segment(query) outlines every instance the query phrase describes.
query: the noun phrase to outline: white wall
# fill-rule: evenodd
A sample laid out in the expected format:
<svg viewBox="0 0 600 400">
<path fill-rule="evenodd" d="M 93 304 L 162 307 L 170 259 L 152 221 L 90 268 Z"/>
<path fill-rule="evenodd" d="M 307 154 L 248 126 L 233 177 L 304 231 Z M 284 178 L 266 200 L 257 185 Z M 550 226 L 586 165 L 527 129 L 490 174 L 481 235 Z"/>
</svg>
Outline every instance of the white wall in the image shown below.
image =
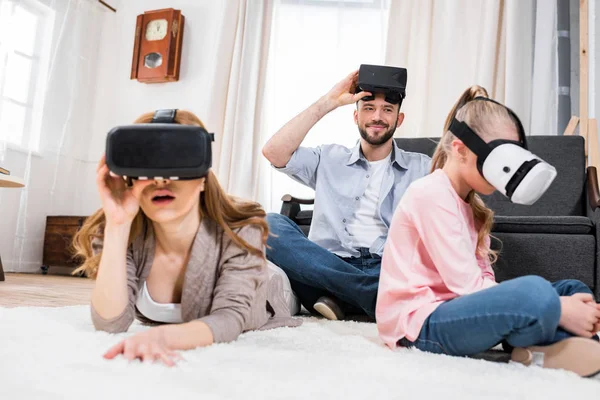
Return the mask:
<svg viewBox="0 0 600 400">
<path fill-rule="evenodd" d="M 0 237 L 19 231 L 24 233 L 15 241 L 0 241 L 0 254 L 6 271 L 39 272 L 42 261 L 43 241 L 46 215 L 91 215 L 100 205 L 95 186 L 95 165 L 105 149 L 105 138 L 108 131 L 116 125 L 130 123 L 141 114 L 161 108 L 183 108 L 196 113 L 205 123 L 209 130 L 219 135 L 222 127 L 228 78 L 226 73 L 231 56 L 227 55 L 233 43 L 237 13 L 237 1 L 191 0 L 107 0 L 118 11 L 103 13 L 101 46 L 97 50 L 97 70 L 92 73 L 96 89 L 88 91 L 72 118 L 78 118 L 77 128 L 81 133 L 72 140 L 77 143 L 65 143 L 60 149 L 72 155 L 75 147 L 77 156 L 62 172 L 64 165 L 54 166 L 53 157 L 32 155 L 28 191 L 3 189 L 0 193 Z M 178 82 L 162 84 L 145 84 L 129 79 L 136 17 L 145 11 L 170 7 L 182 10 L 185 22 L 180 78 Z M 8 149 L 4 161 L 14 175 L 23 176 L 26 170 L 27 154 L 21 151 Z M 57 181 L 51 184 L 47 183 L 57 175 Z M 48 193 L 48 187 L 55 188 L 55 193 Z M 17 231 L 16 226 L 24 227 Z M 19 209 L 27 211 L 17 213 Z M 61 172 L 56 175 L 56 168 Z"/>
<path fill-rule="evenodd" d="M 236 20 L 237 7 L 233 7 L 237 1 L 191 0 L 128 0 L 120 2 L 117 13 L 105 16 L 105 38 L 99 52 L 102 69 L 98 76 L 98 85 L 93 133 L 89 154 L 90 159 L 97 160 L 104 150 L 106 133 L 115 125 L 130 123 L 141 114 L 161 108 L 175 108 L 188 109 L 200 117 L 210 130 L 219 135 L 224 109 L 218 109 L 224 102 L 228 77 L 219 72 L 225 69 L 215 61 L 222 57 L 235 33 L 235 25 L 228 29 L 225 21 Z M 129 78 L 131 66 L 136 16 L 146 11 L 162 8 L 171 8 L 180 9 L 185 17 L 185 23 L 180 78 L 178 82 L 155 84 L 145 84 Z"/>
<path fill-rule="evenodd" d="M 598 51 L 598 46 L 600 42 L 598 41 L 599 33 L 597 29 L 597 21 L 598 7 L 599 0 L 590 0 L 588 9 L 589 15 L 588 21 L 589 31 L 589 88 L 589 118 L 600 118 L 600 114 L 597 112 L 598 108 L 598 99 L 597 94 L 598 80 L 600 76 L 598 73 L 599 62 Z"/>
</svg>

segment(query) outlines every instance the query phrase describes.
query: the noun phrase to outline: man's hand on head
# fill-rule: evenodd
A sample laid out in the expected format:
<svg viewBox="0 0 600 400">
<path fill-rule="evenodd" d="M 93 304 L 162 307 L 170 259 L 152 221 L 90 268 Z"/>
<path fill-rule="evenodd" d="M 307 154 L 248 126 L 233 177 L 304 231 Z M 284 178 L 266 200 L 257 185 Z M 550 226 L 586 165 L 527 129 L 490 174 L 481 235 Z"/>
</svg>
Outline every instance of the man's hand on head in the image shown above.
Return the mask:
<svg viewBox="0 0 600 400">
<path fill-rule="evenodd" d="M 355 94 L 356 87 L 358 79 L 358 70 L 355 70 L 338 83 L 322 98 L 328 111 L 331 111 L 341 106 L 349 104 L 355 103 L 365 96 L 370 96 L 372 93 L 362 91 Z"/>
</svg>

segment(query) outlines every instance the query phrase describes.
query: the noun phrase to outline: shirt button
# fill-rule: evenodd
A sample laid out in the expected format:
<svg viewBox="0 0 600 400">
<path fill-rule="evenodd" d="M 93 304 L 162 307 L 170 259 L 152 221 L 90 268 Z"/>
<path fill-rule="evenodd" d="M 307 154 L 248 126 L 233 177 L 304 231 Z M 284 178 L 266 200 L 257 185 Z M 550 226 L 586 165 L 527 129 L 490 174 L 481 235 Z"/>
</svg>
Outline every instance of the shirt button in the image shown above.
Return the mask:
<svg viewBox="0 0 600 400">
<path fill-rule="evenodd" d="M 346 223 L 346 219 L 343 219 L 343 223 Z"/>
<path fill-rule="evenodd" d="M 359 199 L 358 195 L 356 198 L 355 196 L 355 200 L 359 200 Z"/>
<path fill-rule="evenodd" d="M 368 174 L 367 173 L 366 178 L 369 178 L 371 176 Z"/>
</svg>

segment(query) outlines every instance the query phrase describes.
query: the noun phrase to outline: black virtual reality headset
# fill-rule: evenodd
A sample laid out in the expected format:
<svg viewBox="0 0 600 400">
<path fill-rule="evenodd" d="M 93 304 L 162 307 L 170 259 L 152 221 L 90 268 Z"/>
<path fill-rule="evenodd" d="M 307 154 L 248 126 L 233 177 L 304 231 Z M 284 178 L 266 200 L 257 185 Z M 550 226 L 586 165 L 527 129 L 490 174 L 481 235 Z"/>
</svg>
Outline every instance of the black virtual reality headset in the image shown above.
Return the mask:
<svg viewBox="0 0 600 400">
<path fill-rule="evenodd" d="M 358 80 L 355 93 L 363 91 L 369 92 L 373 94 L 380 93 L 384 93 L 386 101 L 393 104 L 401 104 L 406 95 L 407 69 L 395 67 L 362 64 L 359 69 Z M 364 101 L 370 101 L 374 99 L 374 96 L 366 96 L 361 99 Z"/>
<path fill-rule="evenodd" d="M 480 173 L 485 179 L 512 202 L 517 204 L 530 205 L 536 202 L 547 190 L 557 175 L 556 169 L 532 153 L 527 148 L 526 135 L 521 122 L 515 113 L 507 107 L 491 99 L 483 97 L 477 97 L 472 101 L 489 101 L 504 107 L 517 127 L 519 137 L 519 141 L 515 141 L 499 139 L 487 143 L 464 122 L 453 119 L 448 129 L 467 146 L 477 157 L 477 166 Z"/>
<path fill-rule="evenodd" d="M 214 135 L 209 133 L 202 127 L 186 125 L 182 125 L 175 123 L 176 110 L 157 110 L 154 115 L 152 122 L 147 124 L 135 124 L 115 127 L 108 134 L 106 144 L 106 162 L 110 171 L 122 177 L 131 183 L 131 179 L 169 179 L 173 180 L 196 179 L 206 176 L 212 163 L 211 143 L 214 139 Z"/>
</svg>

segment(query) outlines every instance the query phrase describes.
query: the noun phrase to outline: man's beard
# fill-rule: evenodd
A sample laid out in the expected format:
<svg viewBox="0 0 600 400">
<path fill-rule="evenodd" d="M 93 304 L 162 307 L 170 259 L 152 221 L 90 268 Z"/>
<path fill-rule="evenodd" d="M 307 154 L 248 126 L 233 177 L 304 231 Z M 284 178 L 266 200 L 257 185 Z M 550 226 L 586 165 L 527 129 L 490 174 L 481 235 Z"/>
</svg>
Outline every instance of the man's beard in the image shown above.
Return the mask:
<svg viewBox="0 0 600 400">
<path fill-rule="evenodd" d="M 359 125 L 358 127 L 361 137 L 369 144 L 374 146 L 381 145 L 385 143 L 392 138 L 397 126 L 397 121 L 394 122 L 393 126 L 389 127 L 385 122 L 381 121 L 376 121 L 366 125 L 364 129 Z M 375 125 L 388 126 L 388 129 L 380 137 L 376 138 L 369 137 L 369 136 L 366 130 L 370 125 Z"/>
</svg>

